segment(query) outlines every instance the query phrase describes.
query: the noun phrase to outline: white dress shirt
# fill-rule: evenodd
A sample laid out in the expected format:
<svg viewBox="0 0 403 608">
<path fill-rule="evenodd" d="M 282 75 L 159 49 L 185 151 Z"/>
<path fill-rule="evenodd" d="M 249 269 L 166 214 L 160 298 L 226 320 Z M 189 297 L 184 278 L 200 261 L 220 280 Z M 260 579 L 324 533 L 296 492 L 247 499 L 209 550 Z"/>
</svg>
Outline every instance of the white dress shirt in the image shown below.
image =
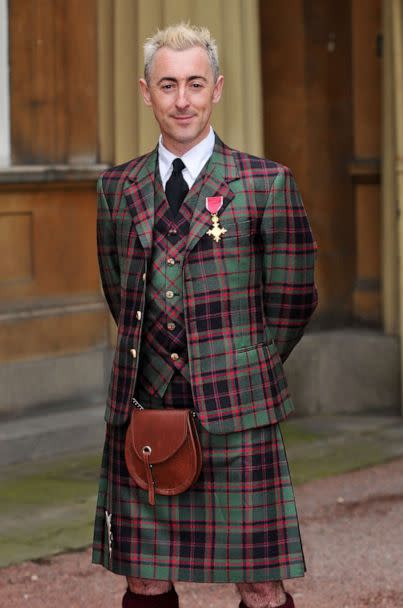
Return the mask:
<svg viewBox="0 0 403 608">
<path fill-rule="evenodd" d="M 167 182 L 172 172 L 172 163 L 175 158 L 181 158 L 185 166 L 182 173 L 184 178 L 190 189 L 193 185 L 200 172 L 212 154 L 215 143 L 215 136 L 211 125 L 210 130 L 207 136 L 200 142 L 183 155 L 179 157 L 168 150 L 163 144 L 162 135 L 159 136 L 158 157 L 160 174 L 164 190 Z"/>
</svg>

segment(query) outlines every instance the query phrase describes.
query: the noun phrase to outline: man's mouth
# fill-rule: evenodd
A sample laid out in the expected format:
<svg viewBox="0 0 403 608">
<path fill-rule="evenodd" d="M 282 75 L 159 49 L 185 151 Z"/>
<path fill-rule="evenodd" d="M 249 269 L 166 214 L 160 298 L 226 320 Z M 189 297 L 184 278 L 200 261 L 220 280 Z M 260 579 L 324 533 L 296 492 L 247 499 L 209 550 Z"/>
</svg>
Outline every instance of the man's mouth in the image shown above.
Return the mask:
<svg viewBox="0 0 403 608">
<path fill-rule="evenodd" d="M 195 116 L 191 115 L 181 115 L 179 116 L 174 116 L 174 119 L 178 120 L 182 120 L 184 121 L 192 119 Z"/>
</svg>

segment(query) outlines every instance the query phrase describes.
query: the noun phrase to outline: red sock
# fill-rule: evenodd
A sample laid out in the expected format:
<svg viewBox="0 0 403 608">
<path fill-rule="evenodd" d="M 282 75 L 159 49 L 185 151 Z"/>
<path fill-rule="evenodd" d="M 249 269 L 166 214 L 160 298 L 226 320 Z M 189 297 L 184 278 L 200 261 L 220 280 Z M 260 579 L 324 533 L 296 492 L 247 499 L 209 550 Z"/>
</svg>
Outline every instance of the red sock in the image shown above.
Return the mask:
<svg viewBox="0 0 403 608">
<path fill-rule="evenodd" d="M 166 593 L 155 595 L 146 595 L 134 593 L 129 590 L 128 588 L 122 600 L 122 608 L 179 608 L 178 596 L 173 586 L 172 589 Z"/>
<path fill-rule="evenodd" d="M 295 608 L 295 607 L 292 596 L 287 592 L 285 592 L 286 594 L 286 602 L 281 605 L 275 608 Z M 239 608 L 248 608 L 244 602 L 241 602 L 239 606 Z"/>
</svg>

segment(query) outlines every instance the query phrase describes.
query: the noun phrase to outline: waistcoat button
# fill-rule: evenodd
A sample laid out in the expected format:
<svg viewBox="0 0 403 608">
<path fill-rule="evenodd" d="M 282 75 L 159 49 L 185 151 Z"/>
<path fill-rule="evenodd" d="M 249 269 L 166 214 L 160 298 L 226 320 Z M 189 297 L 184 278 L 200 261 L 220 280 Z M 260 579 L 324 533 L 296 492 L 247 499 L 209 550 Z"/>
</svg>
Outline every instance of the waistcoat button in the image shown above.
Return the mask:
<svg viewBox="0 0 403 608">
<path fill-rule="evenodd" d="M 172 353 L 171 355 L 171 359 L 175 361 L 179 359 L 179 355 L 176 353 Z"/>
<path fill-rule="evenodd" d="M 168 322 L 167 325 L 168 330 L 172 331 L 174 330 L 176 326 L 175 323 L 171 322 Z"/>
<path fill-rule="evenodd" d="M 140 320 L 141 318 L 141 311 L 136 311 L 136 316 L 137 320 Z"/>
<path fill-rule="evenodd" d="M 169 289 L 166 293 L 166 297 L 169 298 L 169 299 L 174 297 L 174 292 L 170 290 Z"/>
<path fill-rule="evenodd" d="M 175 260 L 171 257 L 168 257 L 167 259 L 167 263 L 170 265 L 174 265 L 175 264 Z"/>
<path fill-rule="evenodd" d="M 177 233 L 177 229 L 173 228 L 170 228 L 168 232 L 168 234 L 176 235 Z"/>
<path fill-rule="evenodd" d="M 134 349 L 134 348 L 130 350 L 131 354 L 132 354 L 133 358 L 136 358 L 137 354 L 136 349 Z"/>
</svg>

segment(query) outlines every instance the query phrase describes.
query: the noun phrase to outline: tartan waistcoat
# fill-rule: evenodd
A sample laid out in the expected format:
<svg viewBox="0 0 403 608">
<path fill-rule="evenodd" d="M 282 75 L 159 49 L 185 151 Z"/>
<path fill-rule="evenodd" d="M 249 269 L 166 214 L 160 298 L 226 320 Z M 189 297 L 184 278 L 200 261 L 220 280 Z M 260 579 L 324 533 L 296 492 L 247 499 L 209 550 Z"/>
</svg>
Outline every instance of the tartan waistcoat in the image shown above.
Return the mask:
<svg viewBox="0 0 403 608">
<path fill-rule="evenodd" d="M 173 214 L 165 195 L 158 171 L 156 171 L 154 186 L 154 197 L 155 219 L 153 234 L 153 243 L 146 290 L 145 312 L 140 349 L 137 383 L 145 389 L 148 394 L 163 396 L 176 369 L 190 382 L 184 312 L 182 275 L 183 259 L 193 210 L 185 198 L 177 214 Z M 199 179 L 194 185 L 197 190 Z M 193 195 L 196 189 L 192 189 Z"/>
</svg>

